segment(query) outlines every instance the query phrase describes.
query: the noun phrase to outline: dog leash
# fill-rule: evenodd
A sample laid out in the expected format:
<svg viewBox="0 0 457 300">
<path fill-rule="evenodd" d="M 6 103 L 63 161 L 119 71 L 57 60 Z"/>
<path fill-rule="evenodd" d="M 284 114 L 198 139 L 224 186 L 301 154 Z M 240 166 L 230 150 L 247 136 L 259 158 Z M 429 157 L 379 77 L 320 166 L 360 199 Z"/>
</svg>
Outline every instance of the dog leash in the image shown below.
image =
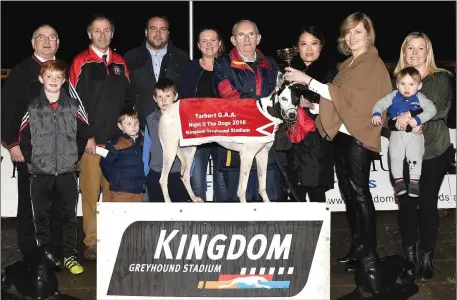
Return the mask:
<svg viewBox="0 0 457 300">
<path fill-rule="evenodd" d="M 290 192 L 297 202 L 299 198 L 294 188 L 291 183 L 287 174 L 283 167 L 279 162 L 279 160 L 277 156 L 276 149 L 278 138 L 278 136 L 279 128 L 277 132 L 275 135 L 274 141 L 272 146 L 274 159 L 276 164 L 282 175 L 285 180 Z"/>
</svg>

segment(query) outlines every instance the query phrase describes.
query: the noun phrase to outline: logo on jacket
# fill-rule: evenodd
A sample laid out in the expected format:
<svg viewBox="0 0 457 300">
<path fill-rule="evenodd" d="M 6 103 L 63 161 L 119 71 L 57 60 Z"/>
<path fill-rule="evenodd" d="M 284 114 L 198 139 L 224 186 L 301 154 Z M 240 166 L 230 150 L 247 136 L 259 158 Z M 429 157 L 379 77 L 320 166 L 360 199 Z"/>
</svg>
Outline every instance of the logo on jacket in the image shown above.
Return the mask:
<svg viewBox="0 0 457 300">
<path fill-rule="evenodd" d="M 116 66 L 113 66 L 113 70 L 114 74 L 119 75 L 121 74 L 121 70 L 120 67 Z"/>
</svg>

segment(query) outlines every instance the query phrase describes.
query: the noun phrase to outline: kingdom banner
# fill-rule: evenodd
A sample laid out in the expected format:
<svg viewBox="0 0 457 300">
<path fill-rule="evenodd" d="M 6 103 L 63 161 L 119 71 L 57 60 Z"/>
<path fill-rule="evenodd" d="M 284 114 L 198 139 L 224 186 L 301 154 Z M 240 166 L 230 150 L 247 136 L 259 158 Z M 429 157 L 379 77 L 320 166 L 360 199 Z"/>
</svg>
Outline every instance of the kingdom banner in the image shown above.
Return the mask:
<svg viewBox="0 0 457 300">
<path fill-rule="evenodd" d="M 376 210 L 397 210 L 398 208 L 390 179 L 388 157 L 388 140 L 382 136 L 381 140 L 382 148 L 381 159 L 372 161 L 370 180 L 369 184 Z M 10 158 L 9 151 L 2 147 L 1 148 L 1 217 L 15 217 L 17 209 L 17 172 Z M 438 199 L 438 208 L 456 208 L 456 173 L 455 164 L 450 165 L 448 174 L 445 175 L 440 191 Z M 341 197 L 338 187 L 338 183 L 335 175 L 335 188 L 326 193 L 327 199 L 330 205 L 331 211 L 345 211 L 345 204 Z M 210 202 L 213 196 L 212 177 L 212 162 L 210 158 L 208 166 L 207 189 L 207 198 Z M 451 128 L 450 132 L 451 140 L 455 147 L 456 130 Z M 79 197 L 78 210 L 78 215 L 82 216 L 81 203 L 81 197 Z"/>
<path fill-rule="evenodd" d="M 179 107 L 179 117 L 181 125 L 181 135 L 180 146 L 192 146 L 212 142 L 232 142 L 236 138 L 236 142 L 250 143 L 265 143 L 274 141 L 274 134 L 277 130 L 279 125 L 282 121 L 271 116 L 260 107 L 260 102 L 253 99 L 231 99 L 209 98 L 190 98 L 176 103 Z"/>
<path fill-rule="evenodd" d="M 209 205 L 189 203 L 182 204 L 110 203 L 98 203 L 98 253 L 103 259 L 97 260 L 97 299 L 183 299 L 191 297 L 195 299 L 272 299 L 296 298 L 301 299 L 330 299 L 330 211 L 325 203 L 273 203 L 269 205 L 258 203 L 242 204 L 236 203 L 226 204 L 218 203 Z"/>
</svg>

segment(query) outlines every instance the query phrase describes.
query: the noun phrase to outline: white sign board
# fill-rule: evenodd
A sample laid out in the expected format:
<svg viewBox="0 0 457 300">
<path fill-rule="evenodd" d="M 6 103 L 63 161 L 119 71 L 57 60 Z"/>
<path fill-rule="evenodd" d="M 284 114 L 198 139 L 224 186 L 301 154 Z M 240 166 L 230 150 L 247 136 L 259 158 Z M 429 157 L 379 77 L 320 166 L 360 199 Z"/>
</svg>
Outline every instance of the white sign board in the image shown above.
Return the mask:
<svg viewBox="0 0 457 300">
<path fill-rule="evenodd" d="M 116 299 L 232 299 L 242 297 L 246 299 L 330 299 L 330 211 L 325 203 L 222 203 L 206 204 L 184 203 L 105 203 L 98 203 L 98 222 L 97 299 L 103 300 Z"/>
</svg>

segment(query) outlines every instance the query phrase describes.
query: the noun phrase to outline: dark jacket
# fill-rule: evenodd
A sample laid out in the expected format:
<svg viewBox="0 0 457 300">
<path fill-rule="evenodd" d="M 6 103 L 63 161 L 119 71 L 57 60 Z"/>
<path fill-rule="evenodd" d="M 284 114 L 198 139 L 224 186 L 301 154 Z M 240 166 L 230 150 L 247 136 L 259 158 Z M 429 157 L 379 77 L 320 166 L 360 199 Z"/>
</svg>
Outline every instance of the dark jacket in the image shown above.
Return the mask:
<svg viewBox="0 0 457 300">
<path fill-rule="evenodd" d="M 200 64 L 199 59 L 195 59 L 188 62 L 181 68 L 180 75 L 180 82 L 178 88 L 179 99 L 190 98 L 196 97 L 196 94 L 199 81 L 204 70 Z M 213 97 L 218 98 L 220 97 L 217 90 L 213 88 Z"/>
<path fill-rule="evenodd" d="M 32 100 L 22 121 L 20 132 L 20 146 L 25 160 L 28 164 L 29 172 L 36 175 L 57 175 L 75 172 L 77 168 L 77 163 L 82 156 L 89 137 L 91 137 L 89 124 L 86 116 L 81 113 L 84 109 L 77 99 L 70 98 L 61 88 L 59 100 L 55 104 L 51 105 L 43 89 L 39 97 Z"/>
<path fill-rule="evenodd" d="M 125 61 L 130 72 L 130 76 L 132 84 L 132 93 L 136 109 L 139 113 L 140 123 L 140 128 L 144 130 L 146 117 L 155 109 L 159 108 L 153 99 L 153 92 L 156 84 L 156 80 L 154 74 L 151 55 L 146 47 L 146 40 L 140 46 L 130 50 L 124 55 Z M 178 87 L 180 83 L 180 70 L 183 65 L 189 61 L 189 54 L 173 45 L 172 41 L 168 41 L 167 52 L 162 61 L 159 77 L 159 80 L 164 77 L 173 80 Z"/>
<path fill-rule="evenodd" d="M 85 108 L 88 115 L 90 125 L 97 144 L 105 144 L 109 138 L 113 136 L 118 130 L 117 123 L 117 119 L 121 110 L 126 107 L 133 106 L 131 99 L 130 89 L 129 72 L 122 57 L 118 54 L 110 50 L 110 57 L 107 63 L 94 52 L 91 46 L 87 49 L 75 57 L 71 66 L 69 90 L 71 96 L 81 101 Z"/>
<path fill-rule="evenodd" d="M 288 172 L 291 183 L 296 186 L 313 187 L 321 186 L 329 189 L 333 188 L 334 182 L 334 170 L 333 147 L 332 143 L 322 138 L 317 130 L 314 132 L 310 132 L 300 143 L 294 144 L 287 152 Z M 295 57 L 291 62 L 291 66 L 304 72 L 314 79 L 324 83 L 331 82 L 333 78 L 337 73 L 336 66 L 324 58 L 320 58 L 307 67 L 299 57 Z M 320 96 L 303 86 L 298 86 L 296 92 L 312 102 L 319 103 Z M 306 113 L 315 118 L 308 109 L 304 109 Z"/>
<path fill-rule="evenodd" d="M 265 56 L 257 49 L 257 58 L 252 68 L 242 60 L 235 47 L 229 54 L 216 58 L 214 66 L 213 81 L 215 90 L 219 93 L 222 98 L 251 98 L 258 99 L 270 95 L 274 90 L 276 86 L 276 82 L 279 68 L 277 64 L 272 58 Z"/>
<path fill-rule="evenodd" d="M 144 186 L 146 181 L 143 169 L 142 153 L 143 145 L 143 138 L 141 132 L 135 141 L 129 136 L 119 131 L 119 132 L 106 143 L 106 148 L 109 152 L 106 158 L 101 157 L 100 165 L 103 175 L 110 183 L 110 190 L 114 192 L 126 192 L 136 194 L 144 193 Z"/>
<path fill-rule="evenodd" d="M 216 58 L 215 61 L 213 75 L 213 87 L 215 91 L 219 93 L 222 98 L 232 98 L 236 99 L 243 98 L 248 98 L 259 99 L 270 95 L 274 90 L 276 86 L 276 82 L 279 68 L 276 62 L 272 58 L 265 56 L 257 49 L 257 60 L 252 64 L 244 63 L 235 47 L 229 54 Z M 223 148 L 218 148 L 218 153 L 219 161 L 215 162 L 217 167 L 221 171 L 239 171 L 240 167 L 240 157 L 238 152 L 234 152 Z M 268 158 L 268 169 L 275 168 L 276 165 L 272 151 Z M 256 163 L 254 159 L 251 170 L 256 170 Z M 229 154 L 232 159 L 226 159 Z M 229 165 L 226 164 L 230 161 Z"/>
<path fill-rule="evenodd" d="M 30 100 L 39 97 L 43 86 L 38 79 L 42 62 L 32 55 L 15 66 L 4 83 L 1 94 L 1 139 L 7 144 L 9 148 L 19 145 L 19 131 L 22 118 L 26 112 Z M 67 90 L 68 86 L 67 80 L 62 87 L 63 90 Z M 63 62 L 67 68 L 66 73 L 68 77 L 68 65 Z"/>
<path fill-rule="evenodd" d="M 317 60 L 311 64 L 307 66 L 299 56 L 295 56 L 291 62 L 291 67 L 299 70 L 304 72 L 313 78 L 323 83 L 331 82 L 336 75 L 337 74 L 336 63 L 332 62 L 328 59 L 324 57 L 321 57 Z M 303 95 L 307 99 L 314 103 L 319 103 L 320 99 L 320 95 L 316 93 L 309 90 L 307 85 L 294 85 L 295 88 L 298 94 Z"/>
</svg>

